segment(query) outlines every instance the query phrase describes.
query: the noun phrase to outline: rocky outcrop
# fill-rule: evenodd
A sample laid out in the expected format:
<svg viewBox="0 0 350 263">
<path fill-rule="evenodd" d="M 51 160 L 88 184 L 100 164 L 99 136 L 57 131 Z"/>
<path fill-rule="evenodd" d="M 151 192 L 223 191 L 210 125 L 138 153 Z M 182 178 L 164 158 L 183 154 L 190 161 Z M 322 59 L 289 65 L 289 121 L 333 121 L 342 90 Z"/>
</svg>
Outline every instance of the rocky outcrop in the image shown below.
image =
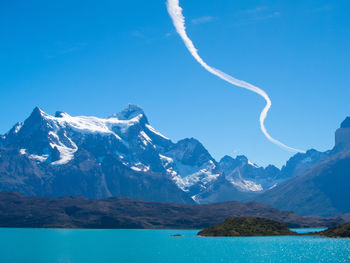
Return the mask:
<svg viewBox="0 0 350 263">
<path fill-rule="evenodd" d="M 341 124 L 340 128 L 336 130 L 335 137 L 335 146 L 340 148 L 345 147 L 350 145 L 350 117 L 347 117 Z"/>
</svg>

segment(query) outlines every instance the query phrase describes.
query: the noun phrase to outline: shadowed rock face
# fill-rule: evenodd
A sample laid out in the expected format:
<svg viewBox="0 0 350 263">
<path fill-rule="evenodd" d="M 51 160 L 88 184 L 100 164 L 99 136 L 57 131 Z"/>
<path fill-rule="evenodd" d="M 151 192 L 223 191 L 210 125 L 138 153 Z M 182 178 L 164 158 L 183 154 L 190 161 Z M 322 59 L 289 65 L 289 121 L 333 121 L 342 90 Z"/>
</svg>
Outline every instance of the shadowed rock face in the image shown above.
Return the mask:
<svg viewBox="0 0 350 263">
<path fill-rule="evenodd" d="M 348 116 L 337 131 L 335 136 L 336 140 L 335 146 L 332 150 L 322 153 L 312 150 L 307 151 L 305 154 L 299 153 L 292 157 L 282 169 L 282 174 L 286 172 L 294 175 L 274 188 L 258 196 L 251 199 L 271 205 L 280 209 L 293 211 L 301 215 L 313 215 L 328 216 L 340 213 L 348 213 L 350 210 L 350 146 L 350 130 L 349 126 L 350 119 Z"/>
<path fill-rule="evenodd" d="M 297 233 L 290 230 L 287 225 L 281 222 L 273 220 L 262 218 L 250 218 L 243 217 L 239 218 L 228 218 L 223 222 L 203 230 L 198 233 L 199 236 L 272 236 L 293 235 L 297 235 Z"/>
<path fill-rule="evenodd" d="M 340 128 L 350 128 L 350 117 L 346 117 L 345 119 L 341 124 Z"/>
<path fill-rule="evenodd" d="M 303 172 L 292 178 L 284 182 L 275 188 L 261 195 L 256 200 L 273 206 L 282 209 L 291 210 L 301 215 L 316 215 L 327 216 L 350 211 L 350 177 L 350 149 L 339 151 L 335 148 L 335 150 L 329 153 L 327 157 Z"/>
<path fill-rule="evenodd" d="M 339 148 L 340 147 L 345 147 L 349 145 L 350 145 L 350 117 L 347 117 L 341 124 L 340 128 L 338 129 L 337 130 L 335 134 L 335 146 Z"/>
<path fill-rule="evenodd" d="M 114 197 L 105 199 L 91 200 L 81 197 L 64 197 L 60 198 L 42 197 L 26 197 L 17 193 L 6 193 L 4 192 L 0 194 L 0 227 L 9 227 L 74 228 L 139 228 L 160 229 L 164 228 L 183 229 L 196 229 L 205 228 L 219 223 L 230 217 L 255 217 L 264 218 L 281 221 L 285 223 L 290 227 L 314 227 L 333 226 L 344 222 L 341 217 L 337 218 L 320 218 L 302 217 L 287 211 L 280 211 L 269 206 L 257 203 L 251 203 L 229 202 L 206 205 L 192 205 L 158 202 L 150 202 L 138 199 L 133 199 L 122 197 Z"/>
</svg>

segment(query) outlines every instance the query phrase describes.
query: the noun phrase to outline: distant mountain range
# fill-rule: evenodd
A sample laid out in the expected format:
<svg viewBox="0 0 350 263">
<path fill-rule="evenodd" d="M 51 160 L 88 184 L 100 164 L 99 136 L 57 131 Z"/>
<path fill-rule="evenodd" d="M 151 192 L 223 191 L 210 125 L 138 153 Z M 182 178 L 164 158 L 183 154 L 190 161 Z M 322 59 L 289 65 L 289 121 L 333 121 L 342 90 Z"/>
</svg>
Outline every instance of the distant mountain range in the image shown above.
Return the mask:
<svg viewBox="0 0 350 263">
<path fill-rule="evenodd" d="M 348 116 L 336 132 L 335 140 L 336 142 L 335 146 L 332 150 L 322 154 L 315 163 L 308 168 L 299 172 L 294 176 L 274 188 L 260 195 L 255 199 L 283 210 L 292 210 L 300 215 L 310 214 L 326 216 L 338 213 L 350 211 L 350 142 L 350 119 Z M 306 156 L 309 152 L 306 155 L 298 154 L 289 161 L 302 156 Z"/>
<path fill-rule="evenodd" d="M 32 196 L 83 196 L 90 199 L 123 196 L 148 200 L 183 203 L 209 203 L 234 200 L 239 201 L 253 200 L 266 203 L 282 209 L 289 209 L 301 214 L 328 215 L 350 211 L 349 194 L 346 189 L 350 189 L 350 118 L 346 119 L 336 133 L 336 145 L 334 149 L 326 152 L 320 152 L 313 150 L 296 154 L 280 169 L 272 165 L 263 168 L 256 165 L 243 156 L 231 157 L 226 155 L 218 163 L 197 139 L 191 138 L 184 139 L 175 143 L 154 129 L 150 124 L 143 110 L 135 105 L 128 105 L 123 111 L 107 118 L 87 117 L 75 117 L 63 112 L 57 112 L 53 117 L 37 107 L 23 123 L 18 123 L 7 133 L 0 137 L 0 191 L 13 191 Z"/>
</svg>

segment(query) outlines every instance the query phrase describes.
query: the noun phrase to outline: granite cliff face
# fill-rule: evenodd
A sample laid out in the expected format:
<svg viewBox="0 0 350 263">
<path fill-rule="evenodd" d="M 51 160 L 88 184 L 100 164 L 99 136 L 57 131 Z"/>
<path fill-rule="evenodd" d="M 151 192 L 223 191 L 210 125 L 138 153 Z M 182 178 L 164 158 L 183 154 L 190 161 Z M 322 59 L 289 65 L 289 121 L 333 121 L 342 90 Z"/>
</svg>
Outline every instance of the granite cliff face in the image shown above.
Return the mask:
<svg viewBox="0 0 350 263">
<path fill-rule="evenodd" d="M 341 124 L 340 128 L 336 130 L 335 137 L 335 146 L 338 147 L 346 147 L 350 145 L 350 117 L 347 117 Z"/>
</svg>

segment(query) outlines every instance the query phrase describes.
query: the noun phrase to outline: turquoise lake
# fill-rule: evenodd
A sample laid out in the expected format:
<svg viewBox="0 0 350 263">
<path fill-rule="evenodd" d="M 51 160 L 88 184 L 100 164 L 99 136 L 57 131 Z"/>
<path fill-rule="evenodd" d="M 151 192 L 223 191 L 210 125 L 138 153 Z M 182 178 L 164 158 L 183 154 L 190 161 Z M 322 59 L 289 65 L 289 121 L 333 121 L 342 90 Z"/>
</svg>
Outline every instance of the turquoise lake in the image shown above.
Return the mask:
<svg viewBox="0 0 350 263">
<path fill-rule="evenodd" d="M 198 230 L 78 230 L 56 229 L 20 229 L 2 228 L 0 232 L 0 263 L 7 263 L 111 263 L 115 262 L 122 263 L 144 262 L 157 263 L 177 262 L 186 263 L 198 262 L 205 263 L 228 262 L 341 262 L 350 262 L 350 239 L 333 239 L 317 237 L 244 237 L 224 238 L 196 237 Z M 181 234 L 183 237 L 172 237 L 173 234 Z"/>
</svg>

